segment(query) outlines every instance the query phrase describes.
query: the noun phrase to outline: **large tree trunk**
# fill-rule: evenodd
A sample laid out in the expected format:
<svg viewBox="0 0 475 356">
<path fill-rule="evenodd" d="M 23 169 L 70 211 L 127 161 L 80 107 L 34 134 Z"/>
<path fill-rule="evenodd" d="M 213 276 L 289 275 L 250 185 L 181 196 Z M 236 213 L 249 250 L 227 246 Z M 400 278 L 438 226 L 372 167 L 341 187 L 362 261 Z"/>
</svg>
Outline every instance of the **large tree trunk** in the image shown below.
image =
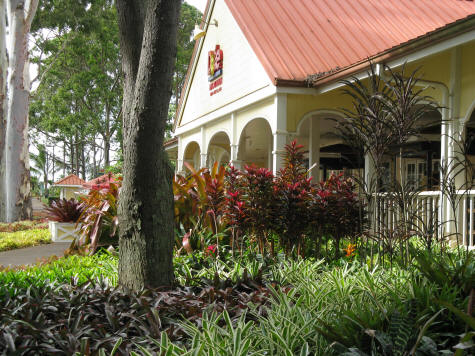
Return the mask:
<svg viewBox="0 0 475 356">
<path fill-rule="evenodd" d="M 6 32 L 5 9 L 5 0 L 0 0 L 0 222 L 6 221 L 6 205 L 5 166 L 6 120 L 5 110 L 7 106 L 6 85 L 7 80 L 6 79 L 8 64 L 6 53 Z"/>
<path fill-rule="evenodd" d="M 172 183 L 173 171 L 163 147 L 164 136 L 171 93 L 171 81 L 176 49 L 176 36 L 178 16 L 181 0 L 151 0 L 145 1 L 117 0 L 121 48 L 125 80 L 124 84 L 123 119 L 124 158 L 123 183 L 119 204 L 120 237 L 119 282 L 123 287 L 133 290 L 137 290 L 146 287 L 171 286 L 174 281 L 172 258 L 174 238 L 173 219 L 174 220 Z"/>
<path fill-rule="evenodd" d="M 10 75 L 8 85 L 8 106 L 6 140 L 6 190 L 7 194 L 6 205 L 7 221 L 11 222 L 21 219 L 30 219 L 32 215 L 30 188 L 29 155 L 28 140 L 28 121 L 29 93 L 30 87 L 28 67 L 28 37 L 32 20 L 37 8 L 38 0 L 30 0 L 26 9 L 26 0 L 8 0 L 8 16 L 10 33 L 9 60 Z"/>
</svg>

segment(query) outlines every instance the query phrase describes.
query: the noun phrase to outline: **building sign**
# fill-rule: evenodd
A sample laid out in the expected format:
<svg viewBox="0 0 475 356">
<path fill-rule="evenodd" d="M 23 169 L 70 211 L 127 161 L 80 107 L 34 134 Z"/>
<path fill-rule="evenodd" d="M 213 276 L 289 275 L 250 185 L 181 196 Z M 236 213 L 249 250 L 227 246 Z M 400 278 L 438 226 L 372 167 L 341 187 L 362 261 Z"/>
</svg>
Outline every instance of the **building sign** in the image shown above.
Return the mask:
<svg viewBox="0 0 475 356">
<path fill-rule="evenodd" d="M 220 48 L 220 45 L 216 45 L 215 50 L 208 52 L 208 76 L 210 95 L 211 96 L 221 91 L 223 78 L 222 79 L 223 67 L 223 52 Z"/>
</svg>

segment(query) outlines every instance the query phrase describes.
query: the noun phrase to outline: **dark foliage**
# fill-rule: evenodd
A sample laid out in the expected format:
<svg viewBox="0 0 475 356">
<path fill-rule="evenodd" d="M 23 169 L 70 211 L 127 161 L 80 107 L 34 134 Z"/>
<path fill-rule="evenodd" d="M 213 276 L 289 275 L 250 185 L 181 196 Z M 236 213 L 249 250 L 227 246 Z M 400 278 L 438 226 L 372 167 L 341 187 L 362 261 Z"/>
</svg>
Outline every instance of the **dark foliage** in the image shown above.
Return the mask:
<svg viewBox="0 0 475 356">
<path fill-rule="evenodd" d="M 75 223 L 79 218 L 83 210 L 83 206 L 82 206 L 80 201 L 72 198 L 68 200 L 64 198 L 56 201 L 53 201 L 50 207 L 46 208 L 48 215 L 48 219 L 59 222 L 68 222 Z"/>
<path fill-rule="evenodd" d="M 252 280 L 245 276 L 238 283 L 217 280 L 206 286 L 193 288 L 187 287 L 177 288 L 171 291 L 161 290 L 148 290 L 133 294 L 112 288 L 102 283 L 87 283 L 80 286 L 65 284 L 55 288 L 44 286 L 34 286 L 13 297 L 4 297 L 0 302 L 0 353 L 22 355 L 71 355 L 78 351 L 84 354 L 96 354 L 102 349 L 109 354 L 119 339 L 124 339 L 115 355 L 127 355 L 136 348 L 134 344 L 141 345 L 156 351 L 156 346 L 149 338 L 159 338 L 161 332 L 165 331 L 170 339 L 177 342 L 184 341 L 186 334 L 178 322 L 185 319 L 198 325 L 204 311 L 220 313 L 226 309 L 233 320 L 246 311 L 251 303 L 259 315 L 265 314 L 265 308 L 272 295 L 272 289 L 262 285 L 262 280 Z"/>
</svg>

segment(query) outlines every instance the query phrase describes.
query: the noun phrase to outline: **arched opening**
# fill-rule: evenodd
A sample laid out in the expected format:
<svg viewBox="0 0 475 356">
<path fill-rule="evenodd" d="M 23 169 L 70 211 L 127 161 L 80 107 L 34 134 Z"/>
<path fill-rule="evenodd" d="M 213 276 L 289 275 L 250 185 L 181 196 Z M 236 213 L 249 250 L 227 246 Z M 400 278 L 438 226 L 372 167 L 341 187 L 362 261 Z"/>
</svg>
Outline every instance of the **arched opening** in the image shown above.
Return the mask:
<svg viewBox="0 0 475 356">
<path fill-rule="evenodd" d="M 188 143 L 185 149 L 184 154 L 183 160 L 193 167 L 195 169 L 199 169 L 200 167 L 200 147 L 197 142 L 193 141 L 189 143 Z"/>
<path fill-rule="evenodd" d="M 253 164 L 259 167 L 265 167 L 272 170 L 272 148 L 273 142 L 272 131 L 268 121 L 262 118 L 257 118 L 249 122 L 242 131 L 240 137 L 238 151 L 238 159 L 241 163 L 241 166 Z"/>
<path fill-rule="evenodd" d="M 296 137 L 297 142 L 303 145 L 306 152 L 306 165 L 310 170 L 310 174 L 314 177 L 314 181 L 323 180 L 327 179 L 332 173 L 338 173 L 343 172 L 350 175 L 362 174 L 364 166 L 364 158 L 362 152 L 358 152 L 352 147 L 344 143 L 343 139 L 338 135 L 336 127 L 339 121 L 344 120 L 339 113 L 331 111 L 317 111 L 306 115 L 300 122 L 297 128 L 297 133 Z"/>
<path fill-rule="evenodd" d="M 431 190 L 438 190 L 440 187 L 440 169 L 441 147 L 441 123 L 442 117 L 440 111 L 436 108 L 431 108 L 423 117 L 419 119 L 414 128 L 417 134 L 410 137 L 402 147 L 396 146 L 388 148 L 386 166 L 386 174 L 388 182 L 391 178 L 401 182 L 400 158 L 402 160 L 402 172 L 404 180 L 404 184 L 410 184 L 414 189 Z"/>
<path fill-rule="evenodd" d="M 464 132 L 464 137 L 463 148 L 465 152 L 466 158 L 470 161 L 465 163 L 468 169 L 467 179 L 468 179 L 472 188 L 475 186 L 475 108 L 474 108 L 465 123 Z"/>
<path fill-rule="evenodd" d="M 230 160 L 230 140 L 228 136 L 225 132 L 222 131 L 215 134 L 211 139 L 208 145 L 207 161 L 207 165 L 210 169 L 216 161 L 221 165 L 227 165 Z"/>
</svg>

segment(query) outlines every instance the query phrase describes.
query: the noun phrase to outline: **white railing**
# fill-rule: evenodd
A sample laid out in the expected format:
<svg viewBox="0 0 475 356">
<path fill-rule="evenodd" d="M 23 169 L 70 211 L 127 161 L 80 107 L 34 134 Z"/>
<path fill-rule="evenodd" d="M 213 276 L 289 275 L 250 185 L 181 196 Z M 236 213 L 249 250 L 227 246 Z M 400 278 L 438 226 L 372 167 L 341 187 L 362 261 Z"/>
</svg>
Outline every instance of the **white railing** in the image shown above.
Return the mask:
<svg viewBox="0 0 475 356">
<path fill-rule="evenodd" d="M 398 204 L 401 198 L 396 198 L 394 193 L 380 193 L 375 200 L 376 205 L 375 214 L 373 221 L 373 230 L 380 233 L 390 230 L 396 230 L 403 221 L 407 222 L 415 234 L 432 234 L 438 241 L 440 236 L 449 236 L 449 240 L 457 240 L 455 232 L 458 231 L 459 242 L 471 249 L 475 249 L 475 190 L 468 191 L 459 191 L 454 199 L 456 200 L 456 212 L 457 218 L 452 217 L 454 214 L 450 207 L 450 199 L 443 196 L 440 191 L 428 191 L 420 192 L 407 198 L 411 201 L 403 204 L 405 212 Z M 455 222 L 458 224 L 457 229 L 455 229 Z"/>
<path fill-rule="evenodd" d="M 469 191 L 463 192 L 462 200 L 459 205 L 461 210 L 459 213 L 462 219 L 462 242 L 464 246 L 468 246 L 471 250 L 475 248 L 475 190 L 471 190 Z"/>
</svg>

